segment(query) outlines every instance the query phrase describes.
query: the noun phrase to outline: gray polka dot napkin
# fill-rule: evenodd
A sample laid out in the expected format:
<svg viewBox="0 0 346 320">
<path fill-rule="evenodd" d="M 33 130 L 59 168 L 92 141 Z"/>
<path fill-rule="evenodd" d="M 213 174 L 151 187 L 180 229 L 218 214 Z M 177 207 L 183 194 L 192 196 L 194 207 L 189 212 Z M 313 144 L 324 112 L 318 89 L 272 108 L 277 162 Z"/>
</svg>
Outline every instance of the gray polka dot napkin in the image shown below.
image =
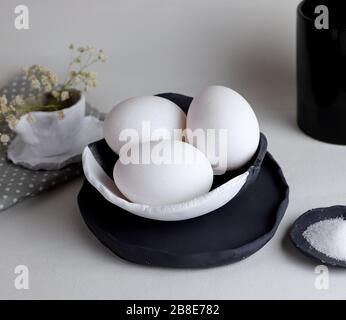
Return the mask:
<svg viewBox="0 0 346 320">
<path fill-rule="evenodd" d="M 82 167 L 81 162 L 71 164 L 59 170 L 49 171 L 38 171 L 30 170 L 20 166 L 16 166 L 7 159 L 7 147 L 0 145 L 0 211 L 4 210 L 28 198 L 36 195 L 43 191 L 51 188 L 57 185 L 72 179 L 82 174 Z M 30 94 L 29 85 L 25 76 L 18 76 L 8 85 L 0 90 L 0 96 L 5 95 L 10 101 L 18 94 L 26 96 Z M 103 114 L 89 105 L 87 105 L 87 115 L 92 115 L 99 119 L 103 119 Z"/>
</svg>

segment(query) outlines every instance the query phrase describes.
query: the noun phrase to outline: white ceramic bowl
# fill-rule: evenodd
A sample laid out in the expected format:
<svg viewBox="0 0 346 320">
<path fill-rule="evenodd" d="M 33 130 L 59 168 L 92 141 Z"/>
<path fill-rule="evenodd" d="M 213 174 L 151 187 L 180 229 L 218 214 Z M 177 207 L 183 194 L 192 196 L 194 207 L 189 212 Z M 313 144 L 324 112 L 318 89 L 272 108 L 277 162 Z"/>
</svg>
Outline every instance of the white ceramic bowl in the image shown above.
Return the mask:
<svg viewBox="0 0 346 320">
<path fill-rule="evenodd" d="M 82 127 L 86 107 L 84 95 L 81 94 L 79 98 L 75 104 L 68 108 L 63 109 L 64 114 L 64 118 L 60 120 L 58 111 L 53 111 L 47 112 L 43 111 L 33 112 L 29 113 L 34 117 L 34 122 L 29 122 L 26 115 L 22 116 L 16 126 L 15 131 L 17 135 L 24 143 L 28 145 L 33 153 L 41 157 L 47 157 L 59 155 L 68 152 L 73 146 L 74 140 Z"/>
<path fill-rule="evenodd" d="M 86 178 L 91 185 L 97 189 L 104 198 L 116 206 L 138 216 L 151 219 L 165 221 L 177 221 L 195 218 L 206 214 L 216 210 L 232 200 L 246 185 L 255 180 L 259 171 L 267 149 L 267 142 L 265 136 L 261 135 L 260 143 L 255 156 L 247 166 L 239 170 L 235 176 L 228 172 L 224 176 L 216 177 L 220 182 L 208 193 L 187 201 L 172 205 L 156 206 L 152 206 L 131 202 L 123 196 L 116 186 L 112 178 L 112 173 L 113 167 L 117 159 L 117 155 L 112 152 L 104 140 L 99 141 L 85 148 L 83 154 L 83 168 Z M 115 206 L 114 211 L 116 215 L 116 207 Z"/>
</svg>

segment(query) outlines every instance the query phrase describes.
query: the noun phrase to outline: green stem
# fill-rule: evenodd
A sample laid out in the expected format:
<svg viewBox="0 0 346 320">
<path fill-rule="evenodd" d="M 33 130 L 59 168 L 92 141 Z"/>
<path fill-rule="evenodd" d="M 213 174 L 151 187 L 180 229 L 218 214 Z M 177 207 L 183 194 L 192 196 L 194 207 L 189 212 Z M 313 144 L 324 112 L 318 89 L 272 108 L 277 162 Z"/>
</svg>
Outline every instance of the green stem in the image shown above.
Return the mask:
<svg viewBox="0 0 346 320">
<path fill-rule="evenodd" d="M 81 67 L 77 73 L 77 75 L 81 74 L 84 70 L 97 62 L 98 60 L 99 59 L 95 58 L 88 63 L 88 62 L 83 66 Z M 70 85 L 72 84 L 75 77 L 71 77 L 68 82 L 63 84 L 61 88 L 61 91 L 63 91 L 69 88 Z"/>
</svg>

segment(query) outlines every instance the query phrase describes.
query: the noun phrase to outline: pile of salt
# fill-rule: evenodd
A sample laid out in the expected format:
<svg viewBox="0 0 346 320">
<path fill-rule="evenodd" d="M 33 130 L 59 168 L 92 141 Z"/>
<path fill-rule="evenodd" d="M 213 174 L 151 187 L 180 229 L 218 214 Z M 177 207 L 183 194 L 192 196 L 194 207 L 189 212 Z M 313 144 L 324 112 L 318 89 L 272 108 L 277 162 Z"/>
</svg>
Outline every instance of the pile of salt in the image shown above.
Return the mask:
<svg viewBox="0 0 346 320">
<path fill-rule="evenodd" d="M 313 248 L 331 258 L 333 258 L 339 261 L 346 261 L 346 221 L 342 218 L 334 218 L 336 219 L 331 219 L 320 221 L 311 225 L 304 231 L 303 236 L 309 243 Z"/>
</svg>

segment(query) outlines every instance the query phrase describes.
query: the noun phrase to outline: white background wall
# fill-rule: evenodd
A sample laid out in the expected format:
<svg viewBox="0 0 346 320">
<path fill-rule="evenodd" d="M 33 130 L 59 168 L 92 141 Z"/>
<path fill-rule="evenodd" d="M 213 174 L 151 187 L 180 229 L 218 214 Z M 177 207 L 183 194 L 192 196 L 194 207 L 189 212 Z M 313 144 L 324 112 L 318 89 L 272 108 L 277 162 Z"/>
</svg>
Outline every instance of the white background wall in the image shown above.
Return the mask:
<svg viewBox="0 0 346 320">
<path fill-rule="evenodd" d="M 98 89 L 89 95 L 89 101 L 107 111 L 117 102 L 130 96 L 171 91 L 193 95 L 206 84 L 223 84 L 231 87 L 243 94 L 255 106 L 268 104 L 278 97 L 282 98 L 291 94 L 294 89 L 295 57 L 295 11 L 299 0 L 133 0 L 0 0 L 0 86 L 5 84 L 21 67 L 39 63 L 55 70 L 62 76 L 68 62 L 69 54 L 67 47 L 69 43 L 89 44 L 105 49 L 109 56 L 109 63 L 94 68 L 99 72 L 101 83 Z M 28 5 L 30 12 L 30 30 L 17 31 L 14 27 L 14 7 L 19 4 Z M 295 104 L 292 98 L 288 103 Z"/>
</svg>

